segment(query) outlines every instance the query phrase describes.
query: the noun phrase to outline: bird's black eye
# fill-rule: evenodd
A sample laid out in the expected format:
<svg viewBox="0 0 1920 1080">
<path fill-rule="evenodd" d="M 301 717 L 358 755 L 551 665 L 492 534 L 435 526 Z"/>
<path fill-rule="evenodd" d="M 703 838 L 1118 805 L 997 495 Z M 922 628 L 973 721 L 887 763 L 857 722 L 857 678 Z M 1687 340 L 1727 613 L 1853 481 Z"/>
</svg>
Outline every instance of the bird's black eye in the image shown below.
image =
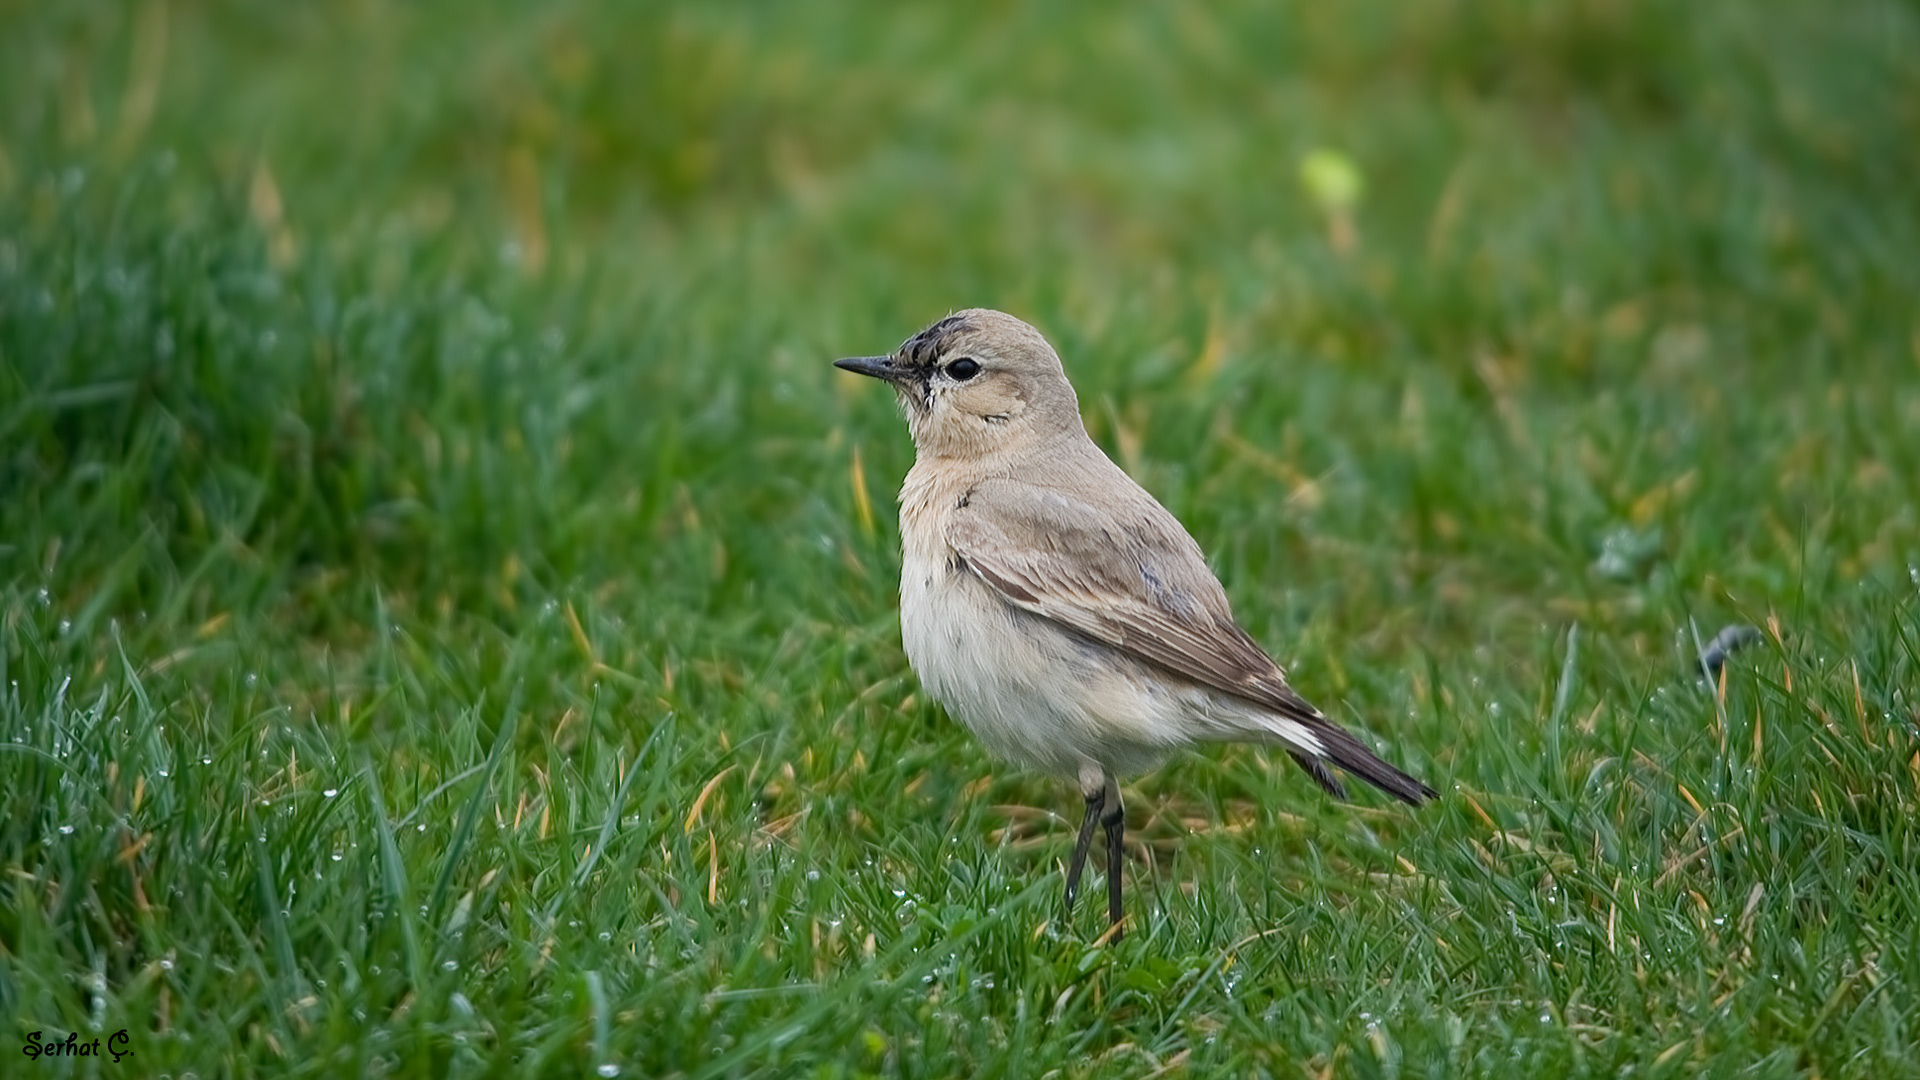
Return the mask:
<svg viewBox="0 0 1920 1080">
<path fill-rule="evenodd" d="M 946 374 L 957 381 L 966 381 L 978 374 L 982 367 L 975 359 L 963 357 L 948 363 L 945 368 Z"/>
</svg>

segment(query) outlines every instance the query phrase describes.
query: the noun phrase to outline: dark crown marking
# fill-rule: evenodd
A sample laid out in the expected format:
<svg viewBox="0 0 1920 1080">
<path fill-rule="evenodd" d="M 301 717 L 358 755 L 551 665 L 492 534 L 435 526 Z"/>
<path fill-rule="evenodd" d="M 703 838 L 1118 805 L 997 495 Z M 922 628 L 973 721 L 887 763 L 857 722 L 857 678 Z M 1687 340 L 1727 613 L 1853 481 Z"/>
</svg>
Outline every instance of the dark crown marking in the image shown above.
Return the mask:
<svg viewBox="0 0 1920 1080">
<path fill-rule="evenodd" d="M 900 346 L 897 354 L 906 365 L 917 367 L 930 367 L 942 356 L 953 339 L 971 328 L 970 322 L 962 315 L 949 315 L 910 338 Z"/>
</svg>

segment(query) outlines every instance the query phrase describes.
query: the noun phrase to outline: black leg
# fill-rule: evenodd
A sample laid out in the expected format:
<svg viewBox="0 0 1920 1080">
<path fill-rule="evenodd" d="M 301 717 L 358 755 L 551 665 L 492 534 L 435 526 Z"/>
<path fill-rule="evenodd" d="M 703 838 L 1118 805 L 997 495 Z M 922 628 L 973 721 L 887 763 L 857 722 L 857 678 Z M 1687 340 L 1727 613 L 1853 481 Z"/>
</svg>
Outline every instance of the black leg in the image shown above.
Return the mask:
<svg viewBox="0 0 1920 1080">
<path fill-rule="evenodd" d="M 1100 817 L 1104 791 L 1098 790 L 1086 796 L 1086 812 L 1069 865 L 1065 887 L 1064 904 L 1067 916 L 1071 915 L 1078 892 L 1081 878 L 1096 824 Z"/>
<path fill-rule="evenodd" d="M 1118 942 L 1124 933 L 1118 928 L 1125 916 L 1122 899 L 1123 885 L 1123 848 L 1125 824 L 1124 812 L 1117 787 L 1112 786 L 1104 805 L 1102 818 L 1107 840 L 1107 878 L 1109 918 L 1114 927 L 1108 940 Z"/>
</svg>

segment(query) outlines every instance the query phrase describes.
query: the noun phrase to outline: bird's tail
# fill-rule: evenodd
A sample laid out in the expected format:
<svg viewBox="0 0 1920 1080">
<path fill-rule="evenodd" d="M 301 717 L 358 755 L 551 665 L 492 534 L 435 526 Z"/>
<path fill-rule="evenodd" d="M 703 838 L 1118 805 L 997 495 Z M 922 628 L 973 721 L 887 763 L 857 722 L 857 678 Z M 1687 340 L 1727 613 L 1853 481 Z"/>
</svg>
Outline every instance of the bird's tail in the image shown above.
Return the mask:
<svg viewBox="0 0 1920 1080">
<path fill-rule="evenodd" d="M 1324 758 L 1289 749 L 1290 756 L 1324 789 L 1336 798 L 1345 800 L 1345 788 L 1327 767 L 1327 761 L 1403 802 L 1416 806 L 1438 796 L 1436 791 L 1381 759 L 1350 733 L 1319 717 L 1310 727 L 1325 754 Z"/>
</svg>

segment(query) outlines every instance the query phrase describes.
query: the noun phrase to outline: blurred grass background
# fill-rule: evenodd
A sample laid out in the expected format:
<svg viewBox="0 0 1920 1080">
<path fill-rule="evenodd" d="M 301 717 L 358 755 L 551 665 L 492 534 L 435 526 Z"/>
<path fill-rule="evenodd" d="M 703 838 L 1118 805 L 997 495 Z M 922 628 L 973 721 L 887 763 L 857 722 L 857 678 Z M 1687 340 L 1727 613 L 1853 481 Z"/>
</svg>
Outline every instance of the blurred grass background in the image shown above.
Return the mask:
<svg viewBox="0 0 1920 1080">
<path fill-rule="evenodd" d="M 1559 2 L 1147 5 L 116 3 L 0 4 L 0 1007 L 12 1034 L 131 1031 L 136 1074 L 999 1075 L 1920 1075 L 1920 569 L 1920 200 L 1920 16 L 1911 4 Z M 1187 759 L 1130 786 L 1134 936 L 1096 949 L 1097 912 L 1062 920 L 1056 894 L 1077 800 L 1057 783 L 1003 771 L 917 692 L 898 647 L 891 493 L 912 454 L 885 394 L 828 368 L 972 304 L 1035 321 L 1061 349 L 1097 439 L 1190 526 L 1222 573 L 1240 616 L 1312 697 L 1447 795 L 1425 812 L 1333 804 L 1244 747 Z M 1688 675 L 1697 639 L 1738 620 L 1768 631 L 1711 692 Z M 1358 173 L 1358 202 L 1333 206 L 1302 175 L 1315 153 Z"/>
</svg>

